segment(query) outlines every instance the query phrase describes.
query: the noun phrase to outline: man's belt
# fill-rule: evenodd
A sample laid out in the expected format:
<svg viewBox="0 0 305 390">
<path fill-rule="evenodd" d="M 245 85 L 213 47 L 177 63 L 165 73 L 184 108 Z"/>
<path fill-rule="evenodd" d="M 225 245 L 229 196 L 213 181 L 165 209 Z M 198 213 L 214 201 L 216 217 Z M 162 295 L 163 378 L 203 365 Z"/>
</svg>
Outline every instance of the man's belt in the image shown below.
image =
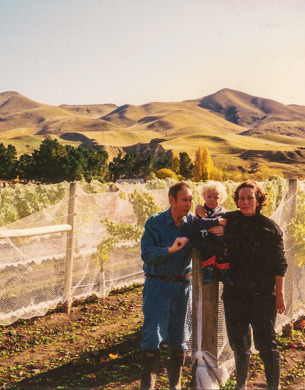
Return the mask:
<svg viewBox="0 0 305 390">
<path fill-rule="evenodd" d="M 184 275 L 168 276 L 164 276 L 154 275 L 149 273 L 145 273 L 145 277 L 159 278 L 159 279 L 171 281 L 180 282 L 187 284 L 191 283 L 190 282 L 188 278 L 189 276 L 190 278 L 191 274 Z"/>
</svg>

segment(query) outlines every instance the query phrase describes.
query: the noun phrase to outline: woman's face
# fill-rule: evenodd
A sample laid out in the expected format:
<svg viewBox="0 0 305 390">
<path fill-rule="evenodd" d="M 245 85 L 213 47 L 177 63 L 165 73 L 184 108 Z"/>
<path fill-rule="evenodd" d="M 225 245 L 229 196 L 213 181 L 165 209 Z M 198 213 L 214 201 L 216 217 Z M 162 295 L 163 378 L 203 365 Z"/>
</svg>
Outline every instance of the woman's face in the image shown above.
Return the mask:
<svg viewBox="0 0 305 390">
<path fill-rule="evenodd" d="M 254 189 L 249 187 L 244 187 L 239 190 L 238 199 L 238 206 L 243 214 L 243 215 L 248 216 L 254 216 L 256 213 L 256 208 L 259 204 L 256 198 Z"/>
</svg>

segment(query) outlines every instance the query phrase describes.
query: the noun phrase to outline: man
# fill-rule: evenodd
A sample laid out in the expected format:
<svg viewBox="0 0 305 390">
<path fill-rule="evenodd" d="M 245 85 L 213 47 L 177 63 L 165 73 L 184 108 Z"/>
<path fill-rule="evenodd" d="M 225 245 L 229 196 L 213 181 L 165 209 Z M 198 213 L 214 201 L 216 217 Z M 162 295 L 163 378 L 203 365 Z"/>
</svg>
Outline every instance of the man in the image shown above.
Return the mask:
<svg viewBox="0 0 305 390">
<path fill-rule="evenodd" d="M 168 210 L 155 214 L 147 220 L 141 243 L 141 256 L 144 263 L 145 280 L 143 292 L 143 309 L 144 319 L 142 333 L 143 368 L 141 382 L 141 389 L 153 389 L 160 358 L 160 344 L 166 340 L 170 353 L 170 359 L 168 371 L 170 389 L 181 389 L 181 373 L 185 358 L 186 340 L 184 329 L 189 295 L 191 290 L 189 277 L 191 256 L 192 252 L 190 242 L 194 215 L 189 213 L 192 202 L 192 193 L 187 183 L 179 182 L 171 187 L 168 194 L 170 206 Z"/>
</svg>

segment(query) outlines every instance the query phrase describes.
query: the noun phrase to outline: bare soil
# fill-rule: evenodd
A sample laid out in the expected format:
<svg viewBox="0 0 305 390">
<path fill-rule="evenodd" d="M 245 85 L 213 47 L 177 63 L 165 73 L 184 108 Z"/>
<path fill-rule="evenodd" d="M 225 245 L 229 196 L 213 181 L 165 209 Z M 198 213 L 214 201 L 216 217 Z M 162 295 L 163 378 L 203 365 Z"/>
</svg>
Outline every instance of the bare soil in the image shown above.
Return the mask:
<svg viewBox="0 0 305 390">
<path fill-rule="evenodd" d="M 81 301 L 74 302 L 70 314 L 65 314 L 61 308 L 49 312 L 44 316 L 26 320 L 21 320 L 9 326 L 0 326 L 0 389 L 41 389 L 45 390 L 62 389 L 139 389 L 141 366 L 141 354 L 140 347 L 142 316 L 142 286 L 137 285 L 123 290 L 112 292 L 105 300 L 94 297 Z M 282 389 L 305 389 L 305 344 L 304 323 L 302 318 L 296 325 L 298 330 L 290 337 L 278 338 L 282 356 Z M 251 362 L 251 371 L 248 385 L 250 389 L 266 389 L 262 363 L 255 354 Z M 158 389 L 168 389 L 168 384 L 166 369 L 168 354 L 166 348 L 162 352 L 162 361 L 156 387 Z M 183 372 L 183 389 L 190 389 L 192 365 L 189 358 Z M 233 389 L 234 374 L 224 389 Z"/>
</svg>

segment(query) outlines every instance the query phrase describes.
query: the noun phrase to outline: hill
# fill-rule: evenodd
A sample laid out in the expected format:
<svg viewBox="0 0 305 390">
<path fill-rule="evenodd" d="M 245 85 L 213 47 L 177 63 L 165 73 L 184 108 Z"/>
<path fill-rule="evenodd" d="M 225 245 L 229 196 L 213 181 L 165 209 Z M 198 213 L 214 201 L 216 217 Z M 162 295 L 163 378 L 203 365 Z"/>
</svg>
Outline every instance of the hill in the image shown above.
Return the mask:
<svg viewBox="0 0 305 390">
<path fill-rule="evenodd" d="M 215 163 L 224 165 L 230 169 L 239 169 L 245 171 L 253 170 L 253 164 L 263 165 L 282 170 L 286 176 L 305 176 L 304 152 L 305 144 L 305 107 L 298 105 L 287 105 L 271 100 L 228 89 L 222 89 L 216 93 L 196 99 L 179 102 L 153 102 L 137 106 L 128 104 L 119 107 L 115 104 L 69 105 L 52 106 L 36 102 L 16 92 L 0 92 L 0 140 L 6 145 L 10 143 L 16 146 L 19 154 L 29 153 L 45 138 L 58 138 L 60 142 L 89 147 L 93 146 L 106 148 L 112 157 L 121 151 L 134 151 L 139 154 L 151 149 L 150 141 L 157 139 L 158 155 L 160 151 L 175 150 L 179 152 L 186 151 L 193 158 L 198 147 L 204 143 L 208 146 Z"/>
</svg>

